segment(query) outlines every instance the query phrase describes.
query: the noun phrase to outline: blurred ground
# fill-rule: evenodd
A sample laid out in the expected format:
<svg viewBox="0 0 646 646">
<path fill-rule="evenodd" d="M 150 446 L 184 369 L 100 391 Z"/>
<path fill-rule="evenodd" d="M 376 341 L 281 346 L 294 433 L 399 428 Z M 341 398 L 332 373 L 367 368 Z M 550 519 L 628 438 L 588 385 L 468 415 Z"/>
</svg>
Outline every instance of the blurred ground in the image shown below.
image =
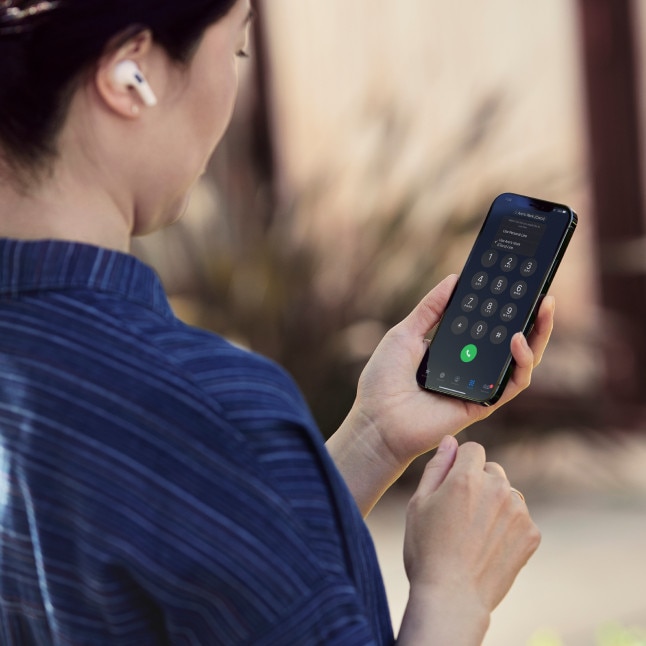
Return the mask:
<svg viewBox="0 0 646 646">
<path fill-rule="evenodd" d="M 513 485 L 523 491 L 543 537 L 541 547 L 520 575 L 510 593 L 495 612 L 484 646 L 525 646 L 536 635 L 546 632 L 557 634 L 566 646 L 594 646 L 598 630 L 615 621 L 626 627 L 646 628 L 646 439 L 634 436 L 592 437 L 564 433 L 491 452 L 490 458 L 503 464 Z M 406 601 L 407 587 L 401 557 L 405 510 L 409 492 L 404 485 L 388 493 L 369 517 L 368 523 L 373 533 L 385 579 L 395 626 L 399 625 Z"/>
</svg>

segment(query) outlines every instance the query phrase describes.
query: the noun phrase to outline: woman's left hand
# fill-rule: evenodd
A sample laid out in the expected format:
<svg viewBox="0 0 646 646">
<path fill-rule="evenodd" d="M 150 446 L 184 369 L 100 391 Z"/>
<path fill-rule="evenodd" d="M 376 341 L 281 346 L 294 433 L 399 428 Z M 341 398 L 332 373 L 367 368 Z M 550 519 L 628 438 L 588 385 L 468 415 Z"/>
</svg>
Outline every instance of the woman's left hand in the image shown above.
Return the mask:
<svg viewBox="0 0 646 646">
<path fill-rule="evenodd" d="M 444 435 L 454 435 L 469 425 L 484 418 L 515 397 L 530 384 L 532 371 L 540 362 L 552 331 L 555 301 L 549 295 L 543 299 L 529 341 L 519 332 L 511 339 L 511 349 L 515 364 L 511 377 L 500 400 L 493 406 L 487 407 L 423 390 L 416 382 L 416 372 L 426 350 L 428 333 L 439 321 L 457 281 L 457 276 L 449 276 L 433 289 L 404 320 L 387 333 L 362 372 L 354 405 L 341 427 L 328 441 L 328 448 L 365 515 L 393 481 L 397 479 L 414 458 L 436 447 Z"/>
</svg>

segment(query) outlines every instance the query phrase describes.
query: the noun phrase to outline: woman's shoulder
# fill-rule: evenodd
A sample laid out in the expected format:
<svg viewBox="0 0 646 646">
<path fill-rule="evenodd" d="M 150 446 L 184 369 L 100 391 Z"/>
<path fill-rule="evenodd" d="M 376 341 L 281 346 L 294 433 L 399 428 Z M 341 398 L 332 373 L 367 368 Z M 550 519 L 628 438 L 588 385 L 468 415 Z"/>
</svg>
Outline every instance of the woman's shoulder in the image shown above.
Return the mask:
<svg viewBox="0 0 646 646">
<path fill-rule="evenodd" d="M 289 373 L 274 360 L 236 344 L 212 332 L 178 323 L 172 331 L 167 331 L 157 336 L 153 335 L 148 339 L 163 356 L 181 370 L 212 398 L 216 399 L 224 409 L 239 416 L 245 411 L 252 415 L 259 415 L 315 426 L 299 388 Z"/>
</svg>

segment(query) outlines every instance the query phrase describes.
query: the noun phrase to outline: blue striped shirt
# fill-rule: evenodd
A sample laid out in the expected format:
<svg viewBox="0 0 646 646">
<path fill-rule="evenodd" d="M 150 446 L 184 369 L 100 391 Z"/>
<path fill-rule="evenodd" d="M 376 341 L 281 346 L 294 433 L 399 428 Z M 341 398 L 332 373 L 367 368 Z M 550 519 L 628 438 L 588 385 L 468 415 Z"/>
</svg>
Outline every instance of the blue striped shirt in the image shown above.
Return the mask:
<svg viewBox="0 0 646 646">
<path fill-rule="evenodd" d="M 292 380 L 272 361 L 236 348 L 218 336 L 185 325 L 174 316 L 155 272 L 132 256 L 81 244 L 56 241 L 0 241 L 0 642 L 1 646 L 288 644 L 392 644 L 393 637 L 383 586 L 370 536 L 351 496 L 327 452 L 309 412 Z"/>
</svg>

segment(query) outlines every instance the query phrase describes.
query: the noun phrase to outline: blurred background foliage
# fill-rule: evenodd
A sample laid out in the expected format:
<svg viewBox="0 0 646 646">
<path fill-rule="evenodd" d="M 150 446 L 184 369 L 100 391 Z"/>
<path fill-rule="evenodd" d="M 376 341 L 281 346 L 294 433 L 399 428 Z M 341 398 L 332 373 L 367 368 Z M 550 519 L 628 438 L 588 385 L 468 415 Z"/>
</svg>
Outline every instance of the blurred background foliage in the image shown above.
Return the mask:
<svg viewBox="0 0 646 646">
<path fill-rule="evenodd" d="M 534 99 L 570 86 L 568 67 L 554 86 L 549 75 L 539 72 L 545 55 L 525 47 L 525 58 L 539 73 L 530 92 L 518 84 L 533 71 L 527 70 L 512 83 L 517 68 L 498 52 L 489 65 L 503 61 L 509 78 L 494 69 L 481 81 L 482 61 L 474 62 L 478 42 L 453 53 L 455 60 L 444 64 L 443 41 L 430 46 L 423 29 L 410 30 L 422 11 L 429 15 L 428 29 L 441 33 L 447 15 L 455 29 L 455 14 L 438 4 L 410 1 L 408 14 L 394 2 L 380 2 L 379 12 L 361 0 L 322 7 L 316 3 L 279 0 L 274 3 L 259 2 L 252 64 L 245 70 L 238 107 L 230 129 L 196 191 L 187 216 L 170 230 L 141 242 L 135 251 L 159 270 L 179 316 L 277 360 L 296 377 L 325 435 L 332 433 L 350 408 L 359 372 L 386 329 L 401 320 L 433 285 L 447 274 L 459 272 L 490 203 L 497 194 L 512 190 L 568 203 L 583 202 L 581 232 L 555 284 L 563 309 L 547 360 L 530 392 L 496 418 L 495 426 L 479 425 L 478 436 L 502 442 L 513 424 L 515 435 L 595 422 L 602 361 L 594 301 L 594 278 L 586 271 L 591 235 L 586 222 L 587 174 L 581 159 L 581 131 L 566 128 L 579 114 L 577 106 L 559 110 L 565 124 L 545 119 L 531 106 Z M 452 99 L 445 89 L 456 85 L 445 70 L 459 69 L 464 81 Z M 427 51 L 394 65 L 391 60 L 422 47 Z M 407 15 L 407 22 L 393 29 L 392 18 Z M 499 0 L 498 15 L 503 15 L 510 2 Z M 370 29 L 363 22 L 368 12 L 374 17 Z M 456 112 L 459 116 L 443 123 L 443 115 Z M 483 45 L 492 34 L 480 34 Z"/>
<path fill-rule="evenodd" d="M 596 646 L 646 646 L 646 631 L 639 628 L 634 628 L 626 627 L 616 623 L 604 624 L 598 631 L 592 643 Z M 537 632 L 528 642 L 528 646 L 568 646 L 566 641 L 563 641 L 557 634 L 546 630 Z"/>
</svg>

